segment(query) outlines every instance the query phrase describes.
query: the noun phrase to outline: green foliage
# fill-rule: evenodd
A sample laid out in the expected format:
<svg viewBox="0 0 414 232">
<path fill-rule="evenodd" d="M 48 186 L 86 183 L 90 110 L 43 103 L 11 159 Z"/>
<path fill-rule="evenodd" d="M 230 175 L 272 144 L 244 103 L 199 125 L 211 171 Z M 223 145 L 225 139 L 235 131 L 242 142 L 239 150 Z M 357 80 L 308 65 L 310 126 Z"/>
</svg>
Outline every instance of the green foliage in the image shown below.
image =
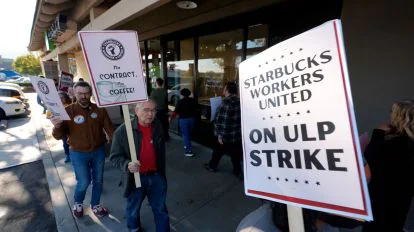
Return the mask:
<svg viewBox="0 0 414 232">
<path fill-rule="evenodd" d="M 33 75 L 37 75 L 41 74 L 41 70 L 40 61 L 34 56 L 30 54 L 22 56 L 20 56 L 15 59 L 12 65 L 15 71 L 16 71 L 22 74 Z"/>
</svg>

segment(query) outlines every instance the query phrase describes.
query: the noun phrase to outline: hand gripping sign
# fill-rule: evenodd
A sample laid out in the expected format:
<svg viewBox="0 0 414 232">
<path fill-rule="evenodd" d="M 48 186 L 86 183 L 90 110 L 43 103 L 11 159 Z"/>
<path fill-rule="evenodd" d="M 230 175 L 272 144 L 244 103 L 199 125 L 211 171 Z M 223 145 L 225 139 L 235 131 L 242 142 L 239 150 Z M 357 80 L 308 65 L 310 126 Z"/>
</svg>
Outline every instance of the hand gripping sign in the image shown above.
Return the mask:
<svg viewBox="0 0 414 232">
<path fill-rule="evenodd" d="M 278 44 L 240 64 L 240 93 L 242 105 L 242 128 L 244 151 L 245 191 L 247 195 L 340 215 L 368 220 L 372 220 L 372 215 L 357 131 L 349 82 L 340 20 L 333 20 Z"/>
<path fill-rule="evenodd" d="M 131 159 L 135 163 L 137 160 L 135 146 L 133 138 L 131 123 L 128 104 L 136 103 L 141 101 L 145 101 L 148 99 L 145 79 L 143 75 L 142 63 L 140 51 L 138 46 L 139 42 L 137 33 L 134 31 L 80 31 L 78 34 L 80 40 L 90 76 L 94 96 L 98 107 L 105 107 L 117 105 L 122 105 L 125 124 L 127 132 L 130 149 Z M 141 187 L 140 178 L 138 173 L 134 173 L 136 187 Z"/>
</svg>

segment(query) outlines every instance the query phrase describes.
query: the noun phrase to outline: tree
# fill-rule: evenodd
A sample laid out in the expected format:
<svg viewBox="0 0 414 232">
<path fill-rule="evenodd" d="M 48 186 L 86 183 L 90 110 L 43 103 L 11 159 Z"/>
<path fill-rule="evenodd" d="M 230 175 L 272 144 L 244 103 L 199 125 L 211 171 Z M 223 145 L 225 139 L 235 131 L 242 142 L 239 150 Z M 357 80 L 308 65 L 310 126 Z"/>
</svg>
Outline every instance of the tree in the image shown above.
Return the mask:
<svg viewBox="0 0 414 232">
<path fill-rule="evenodd" d="M 37 75 L 41 74 L 41 70 L 40 61 L 34 56 L 30 54 L 22 56 L 20 56 L 15 59 L 12 65 L 15 70 L 16 71 L 22 74 L 33 75 Z"/>
</svg>

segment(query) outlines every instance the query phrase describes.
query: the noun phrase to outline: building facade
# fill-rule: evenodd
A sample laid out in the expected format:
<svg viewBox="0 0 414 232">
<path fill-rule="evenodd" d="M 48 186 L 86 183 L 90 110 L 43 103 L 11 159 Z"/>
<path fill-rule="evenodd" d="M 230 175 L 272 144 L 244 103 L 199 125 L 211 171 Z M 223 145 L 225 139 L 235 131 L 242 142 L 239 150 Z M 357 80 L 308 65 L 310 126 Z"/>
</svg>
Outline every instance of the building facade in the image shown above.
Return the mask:
<svg viewBox="0 0 414 232">
<path fill-rule="evenodd" d="M 212 134 L 212 124 L 210 118 L 210 98 L 221 95 L 223 86 L 228 81 L 238 81 L 238 65 L 244 60 L 249 58 L 273 45 L 332 19 L 342 19 L 348 65 L 357 123 L 360 133 L 371 130 L 381 123 L 388 120 L 388 113 L 392 102 L 406 98 L 413 98 L 411 87 L 414 83 L 410 68 L 411 56 L 414 52 L 414 47 L 411 42 L 414 38 L 414 17 L 410 11 L 414 6 L 414 2 L 399 0 L 395 1 L 381 0 L 375 2 L 351 0 L 314 1 L 298 0 L 197 0 L 189 1 L 167 0 L 78 0 L 38 0 L 29 47 L 31 51 L 43 51 L 43 61 L 57 61 L 59 70 L 74 73 L 79 78 L 90 79 L 76 33 L 82 30 L 134 30 L 138 32 L 144 70 L 150 92 L 155 78 L 160 77 L 165 79 L 170 109 L 173 110 L 182 88 L 189 88 L 198 102 L 200 114 L 197 125 L 196 140 L 207 145 Z M 121 120 L 119 107 L 113 107 L 108 110 L 115 121 Z M 179 131 L 173 122 L 171 131 Z"/>
</svg>

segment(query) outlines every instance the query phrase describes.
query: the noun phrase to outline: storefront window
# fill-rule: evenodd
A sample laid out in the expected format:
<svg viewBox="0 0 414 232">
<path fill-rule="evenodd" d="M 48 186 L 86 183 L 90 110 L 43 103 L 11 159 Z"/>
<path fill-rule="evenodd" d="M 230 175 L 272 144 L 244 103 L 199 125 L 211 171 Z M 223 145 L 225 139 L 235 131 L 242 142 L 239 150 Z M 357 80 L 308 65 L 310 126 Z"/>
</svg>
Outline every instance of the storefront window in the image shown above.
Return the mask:
<svg viewBox="0 0 414 232">
<path fill-rule="evenodd" d="M 175 106 L 180 98 L 180 91 L 184 88 L 188 88 L 193 94 L 194 90 L 194 42 L 192 38 L 184 40 L 176 41 L 171 41 L 167 43 L 167 47 L 168 47 L 166 55 L 167 65 L 167 81 L 168 97 L 169 105 L 173 107 Z"/>
<path fill-rule="evenodd" d="M 140 53 L 142 58 L 142 62 L 143 74 L 146 79 L 146 63 L 145 52 L 145 48 L 144 41 L 140 41 L 142 42 L 139 42 L 140 49 Z"/>
<path fill-rule="evenodd" d="M 197 81 L 198 97 L 199 104 L 202 106 L 202 119 L 209 120 L 210 118 L 210 98 L 222 95 L 223 87 L 226 82 L 233 81 L 238 82 L 238 67 L 242 60 L 243 51 L 242 48 L 243 34 L 242 29 L 232 31 L 199 37 L 199 50 L 198 71 L 199 77 Z"/>
<path fill-rule="evenodd" d="M 153 40 L 148 40 L 148 61 L 147 59 L 148 64 L 149 74 L 149 78 L 151 81 L 151 87 L 154 88 L 156 87 L 156 81 L 155 83 L 156 78 L 161 77 L 162 79 L 161 72 L 161 49 L 160 40 L 158 39 L 151 39 Z"/>
<path fill-rule="evenodd" d="M 267 49 L 268 45 L 268 26 L 266 25 L 258 24 L 260 25 L 257 25 L 249 26 L 248 29 L 247 52 L 246 59 L 247 59 Z"/>
</svg>

